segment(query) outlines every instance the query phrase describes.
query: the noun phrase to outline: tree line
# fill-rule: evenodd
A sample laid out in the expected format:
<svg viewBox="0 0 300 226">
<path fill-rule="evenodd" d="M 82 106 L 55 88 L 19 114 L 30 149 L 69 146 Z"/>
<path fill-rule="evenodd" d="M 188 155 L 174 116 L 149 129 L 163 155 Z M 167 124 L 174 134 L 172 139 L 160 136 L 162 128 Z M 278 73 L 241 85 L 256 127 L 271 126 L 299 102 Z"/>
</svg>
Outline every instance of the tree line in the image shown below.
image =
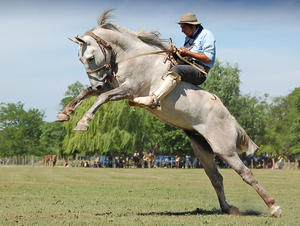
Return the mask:
<svg viewBox="0 0 300 226">
<path fill-rule="evenodd" d="M 177 154 L 184 155 L 193 153 L 189 140 L 181 130 L 163 123 L 141 108 L 129 106 L 127 101 L 110 102 L 100 108 L 91 122 L 89 130 L 85 132 L 74 131 L 75 125 L 94 102 L 96 97 L 92 97 L 85 100 L 76 110 L 68 122 L 61 123 L 57 122 L 44 122 L 45 113 L 38 109 L 32 108 L 25 110 L 23 103 L 0 103 L 0 157 L 23 156 L 42 156 L 46 154 L 56 154 L 62 156 L 96 156 L 107 155 L 112 156 L 131 155 L 135 152 L 151 152 L 157 155 L 173 155 Z M 287 96 L 272 98 L 266 94 L 262 97 L 258 97 L 240 94 L 240 68 L 236 65 L 224 64 L 218 61 L 210 72 L 208 78 L 203 87 L 207 90 L 217 95 L 250 136 L 260 147 L 257 153 L 268 153 L 276 157 L 281 156 L 291 160 L 300 154 L 300 87 L 296 88 Z M 77 95 L 85 86 L 78 81 L 68 86 L 64 97 L 60 103 L 61 109 Z"/>
</svg>

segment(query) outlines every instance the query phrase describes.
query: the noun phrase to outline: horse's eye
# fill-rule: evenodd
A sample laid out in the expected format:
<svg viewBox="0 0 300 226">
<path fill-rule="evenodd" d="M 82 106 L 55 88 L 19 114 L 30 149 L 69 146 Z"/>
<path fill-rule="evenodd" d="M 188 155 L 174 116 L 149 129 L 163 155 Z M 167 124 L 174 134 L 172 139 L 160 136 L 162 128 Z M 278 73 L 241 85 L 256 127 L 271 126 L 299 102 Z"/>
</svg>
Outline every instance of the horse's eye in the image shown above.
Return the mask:
<svg viewBox="0 0 300 226">
<path fill-rule="evenodd" d="M 94 56 L 92 56 L 88 58 L 89 63 L 90 62 L 94 60 Z"/>
</svg>

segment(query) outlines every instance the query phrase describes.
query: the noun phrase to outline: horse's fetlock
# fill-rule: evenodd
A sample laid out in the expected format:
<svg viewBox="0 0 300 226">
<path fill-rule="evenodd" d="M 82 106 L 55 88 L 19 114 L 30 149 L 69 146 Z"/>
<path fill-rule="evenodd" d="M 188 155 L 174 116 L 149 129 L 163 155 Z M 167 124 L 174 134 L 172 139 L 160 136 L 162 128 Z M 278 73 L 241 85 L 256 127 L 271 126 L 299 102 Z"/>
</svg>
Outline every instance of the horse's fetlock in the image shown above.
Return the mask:
<svg viewBox="0 0 300 226">
<path fill-rule="evenodd" d="M 275 204 L 275 199 L 271 197 L 267 200 L 267 204 L 270 208 L 271 207 Z"/>
</svg>

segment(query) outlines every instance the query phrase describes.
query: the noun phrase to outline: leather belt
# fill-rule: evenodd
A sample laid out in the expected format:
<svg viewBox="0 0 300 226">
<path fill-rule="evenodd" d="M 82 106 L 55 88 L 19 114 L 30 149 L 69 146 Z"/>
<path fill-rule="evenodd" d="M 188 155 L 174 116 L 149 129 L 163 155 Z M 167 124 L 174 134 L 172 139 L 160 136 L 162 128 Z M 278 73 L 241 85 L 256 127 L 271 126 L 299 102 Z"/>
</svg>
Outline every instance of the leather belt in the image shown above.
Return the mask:
<svg viewBox="0 0 300 226">
<path fill-rule="evenodd" d="M 208 75 L 208 71 L 209 72 L 211 68 L 205 65 L 201 62 L 196 60 L 192 60 L 192 63 L 197 65 L 198 67 L 203 68 L 206 72 Z"/>
</svg>

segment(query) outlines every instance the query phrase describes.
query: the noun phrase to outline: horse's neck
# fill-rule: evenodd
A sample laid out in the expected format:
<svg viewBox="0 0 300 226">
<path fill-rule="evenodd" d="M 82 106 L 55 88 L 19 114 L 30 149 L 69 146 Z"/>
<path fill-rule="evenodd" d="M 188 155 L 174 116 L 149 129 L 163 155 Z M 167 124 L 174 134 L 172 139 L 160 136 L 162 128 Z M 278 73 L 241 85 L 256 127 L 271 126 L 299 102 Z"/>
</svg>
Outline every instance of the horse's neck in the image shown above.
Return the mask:
<svg viewBox="0 0 300 226">
<path fill-rule="evenodd" d="M 106 41 L 109 42 L 113 49 L 115 53 L 117 58 L 123 57 L 125 55 L 129 52 L 134 49 L 133 46 L 132 42 L 128 36 L 116 31 L 107 29 L 103 29 L 99 28 L 99 29 L 94 30 L 94 33 Z"/>
<path fill-rule="evenodd" d="M 94 33 L 105 40 L 105 41 L 109 42 L 112 46 L 116 55 L 117 61 L 124 59 L 125 57 L 129 57 L 146 52 L 154 51 L 160 49 L 157 47 L 148 45 L 144 43 L 140 40 L 133 34 L 129 32 L 124 32 L 124 33 L 112 30 L 99 28 L 99 29 L 94 30 Z"/>
<path fill-rule="evenodd" d="M 167 68 L 167 64 L 163 63 L 163 55 L 149 55 L 148 58 L 140 57 L 135 58 L 120 64 L 118 74 L 121 75 L 117 82 L 122 83 L 127 79 L 122 76 L 123 72 L 128 75 L 136 82 L 137 86 L 141 87 L 142 93 L 147 93 L 151 90 L 155 89 L 159 85 L 161 76 L 166 72 Z M 154 46 L 149 45 L 141 41 L 136 37 L 132 34 L 128 33 L 122 33 L 117 31 L 106 29 L 98 29 L 94 31 L 96 35 L 102 38 L 106 41 L 110 43 L 115 53 L 117 62 L 140 54 L 159 50 L 159 48 Z M 128 67 L 128 62 L 131 65 L 135 65 L 135 67 Z M 152 60 L 145 60 L 150 59 Z"/>
</svg>

